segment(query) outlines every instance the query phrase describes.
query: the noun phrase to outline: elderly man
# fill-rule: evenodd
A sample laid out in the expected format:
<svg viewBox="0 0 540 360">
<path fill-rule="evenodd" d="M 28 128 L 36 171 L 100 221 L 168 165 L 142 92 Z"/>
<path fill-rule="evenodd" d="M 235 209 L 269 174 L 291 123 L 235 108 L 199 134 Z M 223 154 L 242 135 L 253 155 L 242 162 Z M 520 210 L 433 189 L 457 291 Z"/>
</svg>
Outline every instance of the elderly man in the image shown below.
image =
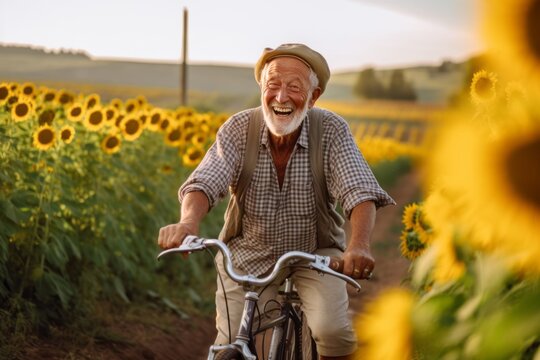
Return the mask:
<svg viewBox="0 0 540 360">
<path fill-rule="evenodd" d="M 233 255 L 234 266 L 242 272 L 259 276 L 265 274 L 282 254 L 288 251 L 297 250 L 344 258 L 344 274 L 360 279 L 368 277 L 375 265 L 370 249 L 370 237 L 374 224 L 376 208 L 395 203 L 379 186 L 354 141 L 347 123 L 335 113 L 313 107 L 324 91 L 330 76 L 328 64 L 321 54 L 302 44 L 285 44 L 274 49 L 266 48 L 255 66 L 255 77 L 261 88 L 261 107 L 234 114 L 220 129 L 216 140 L 201 163 L 179 190 L 181 217 L 179 223 L 161 228 L 158 242 L 163 249 L 178 246 L 188 234 L 198 234 L 200 222 L 210 209 L 231 190 L 231 199 L 220 239 L 227 241 Z M 356 349 L 356 337 L 347 314 L 348 300 L 345 282 L 330 276 L 319 277 L 314 271 L 303 270 L 294 280 L 321 359 L 347 359 Z M 216 308 L 217 344 L 228 342 L 228 329 L 223 292 L 227 294 L 233 330 L 237 329 L 242 311 L 244 291 L 224 275 L 224 290 L 218 281 Z M 350 237 L 345 242 L 341 218 L 334 209 L 338 200 L 351 225 Z M 266 297 L 275 296 L 277 285 L 264 291 Z M 260 119 L 260 126 L 248 131 Z"/>
</svg>

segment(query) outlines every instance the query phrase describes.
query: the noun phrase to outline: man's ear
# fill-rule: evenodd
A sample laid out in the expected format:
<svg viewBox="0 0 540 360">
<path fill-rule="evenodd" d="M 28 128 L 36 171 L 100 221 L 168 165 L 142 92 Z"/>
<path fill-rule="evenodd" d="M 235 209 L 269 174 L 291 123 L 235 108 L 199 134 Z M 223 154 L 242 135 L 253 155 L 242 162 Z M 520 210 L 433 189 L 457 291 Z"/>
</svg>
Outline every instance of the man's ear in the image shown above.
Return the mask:
<svg viewBox="0 0 540 360">
<path fill-rule="evenodd" d="M 321 94 L 321 89 L 318 87 L 313 90 L 311 99 L 309 104 L 309 108 L 312 108 L 314 105 L 316 101 L 317 101 Z"/>
</svg>

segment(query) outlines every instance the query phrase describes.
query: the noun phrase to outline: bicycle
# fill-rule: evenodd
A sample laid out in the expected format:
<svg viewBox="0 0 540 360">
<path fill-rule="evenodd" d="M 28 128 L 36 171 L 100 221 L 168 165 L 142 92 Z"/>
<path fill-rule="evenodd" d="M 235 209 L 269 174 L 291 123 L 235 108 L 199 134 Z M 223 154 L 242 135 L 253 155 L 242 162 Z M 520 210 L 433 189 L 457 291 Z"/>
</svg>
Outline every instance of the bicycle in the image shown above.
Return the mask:
<svg viewBox="0 0 540 360">
<path fill-rule="evenodd" d="M 291 251 L 281 256 L 276 263 L 270 274 L 263 278 L 258 278 L 252 275 L 240 275 L 234 271 L 231 254 L 226 244 L 219 240 L 188 236 L 179 247 L 166 250 L 159 253 L 158 259 L 172 253 L 190 253 L 204 250 L 211 247 L 216 247 L 223 255 L 224 268 L 228 276 L 234 281 L 241 285 L 246 292 L 243 312 L 239 328 L 234 342 L 224 345 L 211 345 L 209 351 L 208 360 L 258 360 L 255 344 L 256 335 L 262 334 L 271 328 L 272 334 L 266 359 L 271 360 L 289 359 L 293 360 L 318 359 L 315 345 L 305 321 L 300 302 L 289 275 L 285 278 L 281 301 L 277 303 L 280 315 L 274 318 L 268 318 L 266 309 L 260 314 L 256 315 L 259 296 L 255 289 L 264 287 L 273 282 L 284 268 L 297 265 L 299 260 L 307 261 L 309 268 L 322 274 L 328 274 L 342 279 L 360 291 L 361 287 L 356 281 L 337 271 L 342 271 L 342 260 L 298 251 Z"/>
</svg>

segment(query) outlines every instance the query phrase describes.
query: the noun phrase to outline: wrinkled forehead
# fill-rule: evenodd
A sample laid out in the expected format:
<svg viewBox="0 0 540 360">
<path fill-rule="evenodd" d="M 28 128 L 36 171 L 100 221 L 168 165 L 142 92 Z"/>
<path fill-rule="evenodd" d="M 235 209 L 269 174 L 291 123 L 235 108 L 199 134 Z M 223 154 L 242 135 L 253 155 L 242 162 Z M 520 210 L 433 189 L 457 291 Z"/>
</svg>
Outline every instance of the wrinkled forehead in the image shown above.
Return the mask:
<svg viewBox="0 0 540 360">
<path fill-rule="evenodd" d="M 268 74 L 295 76 L 307 81 L 309 81 L 309 77 L 311 68 L 302 60 L 296 57 L 292 56 L 280 56 L 271 59 L 266 63 L 265 68 L 265 72 Z"/>
</svg>

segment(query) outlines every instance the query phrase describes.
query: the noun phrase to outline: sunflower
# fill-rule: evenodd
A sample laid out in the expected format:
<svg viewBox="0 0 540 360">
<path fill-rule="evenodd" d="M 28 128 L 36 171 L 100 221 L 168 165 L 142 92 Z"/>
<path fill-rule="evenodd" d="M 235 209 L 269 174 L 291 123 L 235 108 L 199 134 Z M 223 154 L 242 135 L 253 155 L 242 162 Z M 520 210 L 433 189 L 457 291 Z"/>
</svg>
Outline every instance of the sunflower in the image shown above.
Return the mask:
<svg viewBox="0 0 540 360">
<path fill-rule="evenodd" d="M 124 108 L 127 114 L 132 114 L 139 110 L 140 106 L 140 105 L 137 99 L 128 99 L 125 103 L 125 104 Z"/>
<path fill-rule="evenodd" d="M 540 124 L 530 121 L 527 129 L 513 126 L 514 119 L 509 119 L 506 124 L 500 123 L 499 136 L 493 139 L 482 136 L 482 130 L 472 124 L 455 124 L 446 131 L 432 161 L 430 172 L 444 178 L 445 187 L 452 193 L 462 195 L 458 198 L 459 204 L 453 205 L 460 210 L 452 212 L 460 232 L 469 235 L 467 241 L 479 249 L 497 254 L 504 258 L 511 267 L 518 271 L 540 274 L 540 242 L 537 237 L 540 232 L 540 186 Z M 457 151 L 462 152 L 468 156 L 460 156 Z M 455 152 L 449 157 L 450 152 Z"/>
<path fill-rule="evenodd" d="M 60 138 L 64 143 L 69 144 L 72 142 L 75 134 L 75 130 L 72 126 L 68 125 L 64 125 L 60 130 Z"/>
<path fill-rule="evenodd" d="M 121 140 L 118 134 L 109 134 L 103 139 L 101 143 L 101 147 L 104 152 L 108 154 L 113 154 L 119 151 L 120 150 Z"/>
<path fill-rule="evenodd" d="M 105 125 L 105 121 L 106 117 L 103 110 L 99 107 L 95 107 L 85 112 L 84 123 L 85 127 L 92 131 L 98 131 Z"/>
<path fill-rule="evenodd" d="M 118 110 L 122 109 L 123 105 L 123 103 L 121 99 L 117 98 L 113 98 L 109 103 L 109 105 L 117 109 Z"/>
<path fill-rule="evenodd" d="M 204 149 L 201 148 L 196 146 L 190 146 L 182 156 L 183 164 L 187 167 L 194 167 L 198 165 L 203 158 L 205 154 Z"/>
<path fill-rule="evenodd" d="M 57 94 L 56 90 L 46 88 L 48 89 L 43 90 L 42 93 L 42 101 L 46 103 L 52 102 L 56 99 L 57 95 Z"/>
<path fill-rule="evenodd" d="M 114 107 L 109 105 L 102 110 L 104 110 L 105 118 L 105 123 L 110 126 L 114 126 L 115 124 L 115 120 L 118 115 L 118 110 Z"/>
<path fill-rule="evenodd" d="M 83 118 L 85 113 L 84 114 L 83 106 L 79 103 L 74 103 L 70 105 L 69 105 L 67 109 L 66 110 L 66 116 L 69 120 L 74 122 L 78 122 Z"/>
<path fill-rule="evenodd" d="M 33 101 L 26 99 L 21 99 L 12 105 L 11 112 L 11 117 L 17 122 L 24 121 L 33 115 Z"/>
<path fill-rule="evenodd" d="M 0 106 L 6 103 L 7 101 L 7 100 L 11 94 L 11 91 L 8 83 L 0 83 Z"/>
<path fill-rule="evenodd" d="M 407 360 L 412 358 L 413 344 L 413 337 L 412 316 L 415 298 L 413 294 L 405 289 L 393 288 L 384 292 L 373 301 L 367 304 L 365 312 L 356 319 L 355 326 L 359 339 L 363 346 L 362 358 L 373 360 Z"/>
<path fill-rule="evenodd" d="M 33 146 L 41 150 L 47 150 L 54 146 L 56 138 L 56 134 L 53 128 L 46 124 L 41 126 L 34 132 L 33 137 Z"/>
<path fill-rule="evenodd" d="M 177 126 L 176 127 L 169 129 L 165 135 L 165 141 L 167 145 L 175 147 L 179 146 L 182 142 L 183 141 L 181 128 Z"/>
<path fill-rule="evenodd" d="M 71 93 L 65 90 L 60 90 L 57 94 L 56 101 L 61 105 L 66 106 L 71 103 L 75 100 L 75 96 Z"/>
<path fill-rule="evenodd" d="M 133 117 L 127 117 L 121 120 L 120 127 L 122 131 L 123 137 L 128 141 L 133 141 L 137 139 L 141 135 L 143 131 L 143 127 L 142 123 L 139 118 Z"/>
<path fill-rule="evenodd" d="M 404 224 L 406 229 L 412 229 L 416 223 L 417 223 L 420 211 L 419 209 L 419 205 L 416 203 L 411 203 L 404 208 L 402 218 L 402 223 Z"/>
<path fill-rule="evenodd" d="M 21 86 L 19 91 L 25 96 L 30 97 L 34 97 L 36 94 L 36 86 L 33 84 L 28 82 L 26 83 L 25 83 Z"/>
<path fill-rule="evenodd" d="M 413 260 L 423 253 L 426 247 L 426 243 L 422 240 L 418 232 L 410 229 L 407 229 L 402 231 L 400 238 L 400 247 L 401 253 L 406 259 Z"/>
<path fill-rule="evenodd" d="M 471 81 L 470 90 L 470 95 L 473 103 L 477 104 L 487 104 L 493 102 L 496 97 L 496 88 L 497 78 L 495 74 L 489 73 L 485 70 L 480 70 L 474 74 Z"/>
<path fill-rule="evenodd" d="M 94 108 L 96 106 L 100 106 L 101 102 L 100 101 L 100 96 L 97 94 L 94 93 L 87 96 L 84 102 L 84 108 L 87 110 Z"/>
<path fill-rule="evenodd" d="M 160 124 L 159 122 L 159 130 L 163 131 L 161 132 L 166 132 L 171 124 L 171 122 L 168 118 L 164 117 L 161 120 Z"/>
<path fill-rule="evenodd" d="M 162 119 L 164 115 L 162 110 L 158 109 L 154 109 L 150 112 L 149 117 L 149 119 L 146 124 L 146 126 L 149 130 L 154 131 L 158 131 L 160 128 L 160 124 Z"/>
<path fill-rule="evenodd" d="M 56 115 L 55 111 L 49 108 L 42 109 L 44 110 L 39 111 L 38 121 L 39 125 L 43 125 L 45 124 L 52 125 Z"/>
<path fill-rule="evenodd" d="M 484 10 L 483 33 L 490 48 L 496 56 L 495 60 L 504 68 L 505 72 L 523 80 L 529 80 L 531 85 L 540 83 L 540 21 L 540 0 L 505 0 L 493 1 L 485 0 L 486 5 Z"/>
</svg>

